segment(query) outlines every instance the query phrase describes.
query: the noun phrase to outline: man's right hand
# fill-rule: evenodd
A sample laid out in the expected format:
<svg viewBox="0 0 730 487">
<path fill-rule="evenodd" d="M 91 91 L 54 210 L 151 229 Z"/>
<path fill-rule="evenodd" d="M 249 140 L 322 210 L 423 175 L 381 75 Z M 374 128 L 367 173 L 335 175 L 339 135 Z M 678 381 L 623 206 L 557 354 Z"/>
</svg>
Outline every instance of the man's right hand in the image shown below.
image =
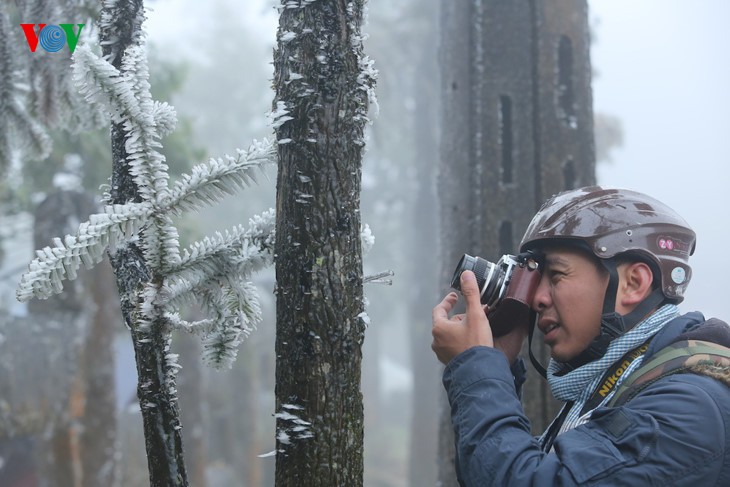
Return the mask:
<svg viewBox="0 0 730 487">
<path fill-rule="evenodd" d="M 449 318 L 449 314 L 453 309 L 459 298 L 457 294 L 453 292 L 448 294 L 433 310 L 432 317 L 432 333 L 433 337 L 432 348 L 441 363 L 446 364 L 457 355 L 474 346 L 483 346 L 494 347 L 494 341 L 489 323 L 483 306 L 480 301 L 480 295 L 475 275 L 470 271 L 465 271 L 460 275 L 462 295 L 465 299 L 467 313 L 455 315 Z"/>
</svg>

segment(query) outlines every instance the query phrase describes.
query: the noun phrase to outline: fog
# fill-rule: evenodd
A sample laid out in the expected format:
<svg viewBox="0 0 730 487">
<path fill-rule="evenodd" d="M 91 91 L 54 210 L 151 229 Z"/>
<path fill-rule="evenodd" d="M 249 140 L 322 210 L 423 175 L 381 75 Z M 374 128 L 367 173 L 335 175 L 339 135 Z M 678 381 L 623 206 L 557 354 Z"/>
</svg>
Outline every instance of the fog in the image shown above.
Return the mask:
<svg viewBox="0 0 730 487">
<path fill-rule="evenodd" d="M 730 156 L 727 149 L 730 121 L 727 115 L 730 108 L 730 68 L 724 48 L 730 41 L 730 33 L 724 23 L 730 13 L 730 3 L 720 0 L 704 0 L 693 2 L 678 0 L 661 1 L 657 0 L 625 1 L 594 0 L 589 2 L 595 37 L 592 49 L 594 108 L 596 112 L 610 113 L 620 119 L 624 135 L 623 146 L 614 150 L 611 160 L 598 166 L 597 176 L 600 183 L 643 191 L 668 204 L 683 216 L 698 234 L 696 253 L 691 260 L 694 274 L 681 310 L 701 310 L 708 316 L 726 317 L 724 278 L 729 266 L 720 255 L 730 236 L 726 212 L 730 206 Z"/>
<path fill-rule="evenodd" d="M 594 111 L 619 120 L 623 139 L 597 167 L 598 184 L 628 188 L 648 193 L 677 210 L 698 233 L 697 252 L 692 259 L 693 277 L 681 310 L 696 310 L 727 320 L 730 316 L 723 307 L 725 259 L 720 254 L 730 237 L 725 212 L 730 206 L 730 157 L 725 146 L 730 130 L 730 68 L 725 51 L 730 42 L 730 32 L 724 24 L 730 16 L 730 3 L 725 0 L 590 0 Z M 378 87 L 379 114 L 373 117 L 363 171 L 363 221 L 371 226 L 377 243 L 364 262 L 366 275 L 389 269 L 395 272 L 393 286 L 369 284 L 365 287 L 371 324 L 366 336 L 363 384 L 366 407 L 366 478 L 374 485 L 407 485 L 412 377 L 409 344 L 411 327 L 431 327 L 426 318 L 435 302 L 424 298 L 422 315 L 415 317 L 407 310 L 408 297 L 419 284 L 407 281 L 411 265 L 439 266 L 438 260 L 413 264 L 404 245 L 411 219 L 414 162 L 412 148 L 404 147 L 399 138 L 412 131 L 413 99 L 401 91 L 416 82 L 434 84 L 437 80 L 429 75 L 404 79 L 416 66 L 399 64 L 419 48 L 411 37 L 424 35 L 420 26 L 408 26 L 409 7 L 371 2 L 366 51 L 381 71 Z M 234 152 L 237 146 L 246 147 L 252 138 L 271 137 L 265 115 L 271 104 L 272 51 L 276 36 L 277 14 L 270 0 L 237 1 L 159 0 L 152 2 L 146 29 L 157 58 L 188 64 L 187 81 L 172 98 L 178 113 L 192 122 L 193 142 L 208 157 Z M 253 214 L 274 206 L 274 177 L 239 197 L 226 199 L 222 209 L 202 213 L 190 226 L 206 234 L 245 221 Z M 243 344 L 240 359 L 264 351 L 262 388 L 271 387 L 274 322 L 272 273 L 264 273 L 258 282 L 264 294 L 264 321 L 249 344 Z M 28 232 L 30 225 L 27 214 L 18 220 L 26 235 L 8 250 L 0 271 L 3 278 L 0 301 L 14 315 L 25 315 L 25 307 L 14 302 L 14 287 L 22 270 L 17 266 L 32 255 Z M 120 412 L 134 402 L 134 360 L 120 319 L 120 337 L 117 349 L 117 392 Z M 274 449 L 273 389 L 263 392 L 256 414 L 263 419 L 256 453 L 263 454 Z M 225 404 L 225 396 L 209 411 L 211 430 L 221 434 L 233 418 L 247 413 L 237 403 Z M 274 458 L 260 458 L 259 462 L 270 472 Z M 439 380 L 437 363 L 433 357 L 434 384 Z M 225 380 L 217 373 L 208 377 L 212 382 Z M 426 347 L 420 353 L 432 355 Z"/>
</svg>

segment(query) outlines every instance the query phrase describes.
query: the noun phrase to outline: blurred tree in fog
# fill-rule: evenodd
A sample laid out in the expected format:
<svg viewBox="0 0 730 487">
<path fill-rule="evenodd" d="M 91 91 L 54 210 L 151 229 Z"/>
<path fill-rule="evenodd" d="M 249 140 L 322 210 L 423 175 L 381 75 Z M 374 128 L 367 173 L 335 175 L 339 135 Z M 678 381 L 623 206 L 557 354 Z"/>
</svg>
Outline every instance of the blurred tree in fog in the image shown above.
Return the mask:
<svg viewBox="0 0 730 487">
<path fill-rule="evenodd" d="M 436 481 L 436 449 L 440 368 L 430 349 L 430 310 L 437 297 L 438 284 L 434 260 L 437 254 L 438 214 L 436 207 L 434 173 L 438 158 L 438 142 L 439 74 L 437 69 L 438 17 L 438 1 L 409 1 L 393 3 L 370 4 L 367 48 L 379 67 L 378 97 L 379 105 L 378 123 L 372 126 L 363 172 L 363 215 L 372 225 L 379 242 L 368 256 L 366 268 L 392 268 L 396 272 L 392 288 L 368 288 L 368 296 L 373 305 L 370 314 L 374 324 L 370 329 L 364 348 L 367 367 L 364 371 L 366 410 L 366 477 L 369 485 L 433 485 Z M 384 369 L 382 363 L 395 364 L 412 377 L 410 387 L 405 386 L 380 392 L 398 369 Z"/>
<path fill-rule="evenodd" d="M 0 176 L 9 170 L 13 161 L 25 156 L 43 159 L 49 155 L 52 146 L 48 129 L 62 128 L 71 132 L 83 131 L 99 125 L 101 117 L 99 113 L 87 108 L 67 75 L 71 60 L 71 54 L 67 47 L 56 53 L 46 53 L 42 47 L 32 53 L 23 32 L 18 26 L 20 22 L 41 24 L 64 19 L 75 24 L 84 23 L 87 30 L 92 30 L 91 21 L 98 9 L 97 3 L 90 0 L 51 2 L 44 0 L 21 0 L 14 3 L 6 2 L 0 3 Z M 83 28 L 75 32 L 80 35 Z"/>
</svg>

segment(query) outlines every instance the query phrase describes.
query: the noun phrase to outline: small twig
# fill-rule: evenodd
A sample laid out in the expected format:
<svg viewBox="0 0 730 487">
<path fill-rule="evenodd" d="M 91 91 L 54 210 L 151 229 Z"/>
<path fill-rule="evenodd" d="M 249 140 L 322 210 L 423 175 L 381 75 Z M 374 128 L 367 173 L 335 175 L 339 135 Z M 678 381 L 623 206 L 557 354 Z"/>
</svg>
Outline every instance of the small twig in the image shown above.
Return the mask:
<svg viewBox="0 0 730 487">
<path fill-rule="evenodd" d="M 386 270 L 388 271 L 381 272 L 377 274 L 363 277 L 363 283 L 375 283 L 379 284 L 392 285 L 393 283 L 392 279 L 385 279 L 383 278 L 395 276 L 393 270 Z"/>
</svg>

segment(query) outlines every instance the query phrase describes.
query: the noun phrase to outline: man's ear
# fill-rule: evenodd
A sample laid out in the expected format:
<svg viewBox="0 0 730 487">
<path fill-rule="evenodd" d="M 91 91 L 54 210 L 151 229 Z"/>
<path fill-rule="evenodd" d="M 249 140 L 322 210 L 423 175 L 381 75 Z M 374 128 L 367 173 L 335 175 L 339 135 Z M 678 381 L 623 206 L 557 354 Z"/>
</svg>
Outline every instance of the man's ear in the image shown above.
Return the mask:
<svg viewBox="0 0 730 487">
<path fill-rule="evenodd" d="M 649 265 L 643 262 L 634 262 L 630 263 L 621 264 L 618 269 L 619 279 L 619 287 L 617 299 L 617 305 L 622 307 L 626 310 L 630 311 L 652 292 L 653 274 Z"/>
</svg>

